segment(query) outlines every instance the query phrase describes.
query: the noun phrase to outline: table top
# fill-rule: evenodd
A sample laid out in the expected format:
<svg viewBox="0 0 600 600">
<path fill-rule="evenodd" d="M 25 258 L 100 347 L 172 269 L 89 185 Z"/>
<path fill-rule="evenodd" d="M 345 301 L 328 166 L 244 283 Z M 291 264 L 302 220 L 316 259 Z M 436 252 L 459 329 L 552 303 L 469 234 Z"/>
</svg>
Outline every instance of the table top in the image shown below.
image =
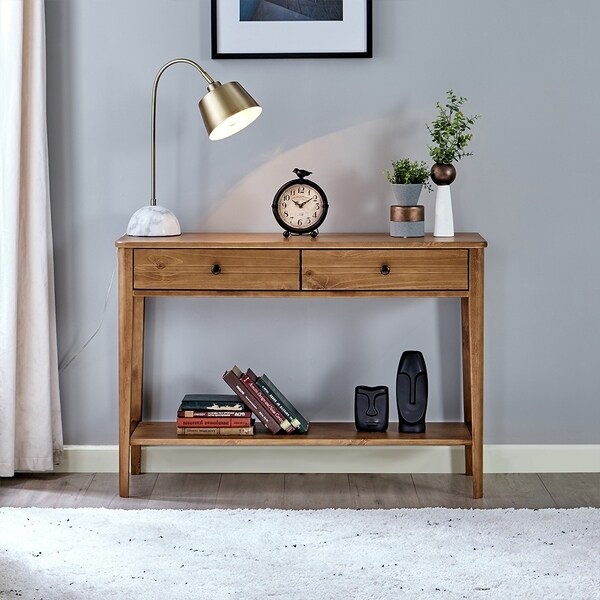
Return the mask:
<svg viewBox="0 0 600 600">
<path fill-rule="evenodd" d="M 412 238 L 393 237 L 386 233 L 323 233 L 314 238 L 308 235 L 284 237 L 281 233 L 211 233 L 189 232 L 178 236 L 160 237 L 136 237 L 125 235 L 115 241 L 115 245 L 119 248 L 237 248 L 306 249 L 333 249 L 356 248 L 373 249 L 386 248 L 413 249 L 436 248 L 487 248 L 487 242 L 479 233 L 457 233 L 452 237 L 435 237 L 430 233 L 426 233 L 424 237 Z"/>
</svg>

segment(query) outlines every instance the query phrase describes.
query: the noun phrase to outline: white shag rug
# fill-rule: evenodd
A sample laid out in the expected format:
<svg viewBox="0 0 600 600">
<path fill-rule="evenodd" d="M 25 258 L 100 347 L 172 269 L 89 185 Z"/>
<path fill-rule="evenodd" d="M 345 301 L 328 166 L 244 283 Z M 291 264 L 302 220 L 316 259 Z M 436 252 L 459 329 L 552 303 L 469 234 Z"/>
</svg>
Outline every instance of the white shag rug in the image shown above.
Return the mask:
<svg viewBox="0 0 600 600">
<path fill-rule="evenodd" d="M 54 600 L 159 599 L 325 600 L 382 599 L 502 599 L 585 600 L 600 599 L 600 509 L 488 510 L 441 509 L 350 510 L 338 509 L 294 511 L 276 510 L 145 510 L 0 508 L 0 599 Z"/>
</svg>

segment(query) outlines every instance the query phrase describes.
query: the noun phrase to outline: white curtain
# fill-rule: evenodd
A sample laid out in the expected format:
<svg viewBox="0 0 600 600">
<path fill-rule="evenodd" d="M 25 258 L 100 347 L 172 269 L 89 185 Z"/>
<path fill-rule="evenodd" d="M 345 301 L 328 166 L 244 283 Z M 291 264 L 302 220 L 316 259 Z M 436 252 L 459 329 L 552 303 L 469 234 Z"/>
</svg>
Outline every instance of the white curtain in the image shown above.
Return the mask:
<svg viewBox="0 0 600 600">
<path fill-rule="evenodd" d="M 43 0 L 0 0 L 0 379 L 0 476 L 12 476 L 15 471 L 49 471 L 62 459 L 63 447 L 59 397 L 49 188 L 46 113 L 45 29 Z"/>
</svg>

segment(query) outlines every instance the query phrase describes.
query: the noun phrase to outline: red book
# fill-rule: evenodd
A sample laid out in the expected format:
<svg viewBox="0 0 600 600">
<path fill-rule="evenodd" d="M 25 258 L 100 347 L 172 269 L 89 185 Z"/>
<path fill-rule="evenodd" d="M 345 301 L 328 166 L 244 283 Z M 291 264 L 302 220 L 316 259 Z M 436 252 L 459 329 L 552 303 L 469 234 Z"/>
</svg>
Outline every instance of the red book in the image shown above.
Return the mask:
<svg viewBox="0 0 600 600">
<path fill-rule="evenodd" d="M 177 427 L 248 427 L 252 425 L 252 419 L 249 417 L 245 418 L 227 417 L 188 418 L 181 417 L 176 420 Z"/>
<path fill-rule="evenodd" d="M 238 367 L 234 366 L 231 370 L 225 372 L 223 379 L 238 396 L 251 410 L 255 415 L 267 428 L 271 433 L 275 434 L 281 431 L 279 424 L 273 417 L 256 398 L 239 378 L 242 374 Z"/>
<path fill-rule="evenodd" d="M 274 418 L 282 429 L 287 433 L 291 433 L 296 429 L 271 401 L 258 386 L 251 376 L 253 374 L 249 369 L 249 373 L 243 374 L 240 378 L 242 382 L 246 385 L 249 390 Z"/>
</svg>

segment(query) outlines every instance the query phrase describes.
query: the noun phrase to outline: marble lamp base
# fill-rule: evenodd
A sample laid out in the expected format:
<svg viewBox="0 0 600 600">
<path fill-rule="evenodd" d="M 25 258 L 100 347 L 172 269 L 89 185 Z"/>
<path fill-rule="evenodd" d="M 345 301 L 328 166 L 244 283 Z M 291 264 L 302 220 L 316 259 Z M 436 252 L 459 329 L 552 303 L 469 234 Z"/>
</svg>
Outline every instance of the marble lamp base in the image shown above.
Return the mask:
<svg viewBox="0 0 600 600">
<path fill-rule="evenodd" d="M 141 208 L 133 214 L 129 222 L 126 233 L 131 236 L 151 237 L 168 236 L 175 236 L 181 234 L 181 228 L 177 217 L 167 208 L 155 205 L 149 205 Z"/>
</svg>

